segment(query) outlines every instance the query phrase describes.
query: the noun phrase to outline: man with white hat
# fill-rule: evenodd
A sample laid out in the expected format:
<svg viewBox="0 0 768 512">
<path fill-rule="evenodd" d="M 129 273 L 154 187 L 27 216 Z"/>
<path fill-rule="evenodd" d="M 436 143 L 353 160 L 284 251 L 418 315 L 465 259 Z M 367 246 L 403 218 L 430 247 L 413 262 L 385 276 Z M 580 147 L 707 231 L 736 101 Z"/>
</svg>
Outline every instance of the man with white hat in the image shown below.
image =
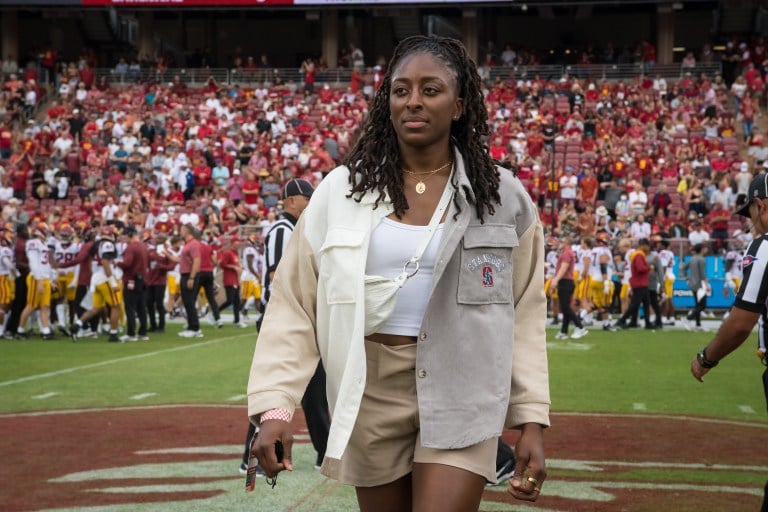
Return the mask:
<svg viewBox="0 0 768 512">
<path fill-rule="evenodd" d="M 749 336 L 756 323 L 759 325 L 758 336 L 758 354 L 764 366 L 768 366 L 768 356 L 766 352 L 766 339 L 768 324 L 768 174 L 760 173 L 751 181 L 746 200 L 735 214 L 750 218 L 756 237 L 749 245 L 743 257 L 743 278 L 730 313 L 723 321 L 719 329 L 711 341 L 695 355 L 691 363 L 691 374 L 699 381 L 724 358 L 739 347 Z M 762 380 L 768 406 L 768 369 L 765 369 Z M 768 510 L 768 481 L 765 487 L 762 511 Z"/>
</svg>

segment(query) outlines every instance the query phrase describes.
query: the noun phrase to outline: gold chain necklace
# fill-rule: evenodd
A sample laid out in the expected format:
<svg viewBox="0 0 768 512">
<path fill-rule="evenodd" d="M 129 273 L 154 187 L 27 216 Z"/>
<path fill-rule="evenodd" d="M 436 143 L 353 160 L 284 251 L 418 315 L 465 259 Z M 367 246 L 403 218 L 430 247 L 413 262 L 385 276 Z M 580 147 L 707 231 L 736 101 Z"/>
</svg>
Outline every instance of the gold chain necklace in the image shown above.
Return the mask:
<svg viewBox="0 0 768 512">
<path fill-rule="evenodd" d="M 419 172 L 412 171 L 404 168 L 403 169 L 404 172 L 418 180 L 415 187 L 416 192 L 421 195 L 426 191 L 426 186 L 424 182 L 430 178 L 439 171 L 443 170 L 451 165 L 453 161 L 450 161 L 445 164 L 431 171 Z M 426 176 L 423 178 L 418 178 L 422 176 Z"/>
</svg>

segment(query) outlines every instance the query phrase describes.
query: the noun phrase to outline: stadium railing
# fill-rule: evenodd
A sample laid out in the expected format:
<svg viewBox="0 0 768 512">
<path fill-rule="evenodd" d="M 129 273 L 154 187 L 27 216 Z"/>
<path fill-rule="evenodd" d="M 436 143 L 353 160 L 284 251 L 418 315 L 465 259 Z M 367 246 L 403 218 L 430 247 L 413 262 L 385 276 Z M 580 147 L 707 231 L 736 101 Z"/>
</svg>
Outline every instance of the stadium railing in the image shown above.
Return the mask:
<svg viewBox="0 0 768 512">
<path fill-rule="evenodd" d="M 502 67 L 495 67 L 488 70 L 488 79 L 492 82 L 496 80 L 519 79 L 523 80 L 538 77 L 551 80 L 566 76 L 585 78 L 615 80 L 629 80 L 645 75 L 654 77 L 660 76 L 666 79 L 680 79 L 689 71 L 694 78 L 704 74 L 710 77 L 720 74 L 722 70 L 722 63 L 703 63 L 691 68 L 682 67 L 678 64 L 662 65 L 658 64 L 645 69 L 641 63 L 635 64 L 620 64 L 558 65 L 545 65 Z M 96 70 L 97 82 L 102 76 L 106 76 L 110 84 L 120 86 L 139 82 L 144 83 L 152 82 L 160 84 L 172 82 L 176 75 L 182 82 L 191 86 L 202 86 L 212 77 L 216 82 L 230 85 L 237 84 L 251 85 L 267 83 L 272 84 L 292 82 L 298 84 L 303 82 L 303 74 L 299 68 L 267 68 L 251 69 L 207 68 L 170 68 L 161 71 L 153 68 L 149 68 L 121 73 L 112 68 L 100 68 Z M 348 68 L 318 70 L 315 81 L 319 84 L 326 83 L 337 85 L 349 83 L 352 71 Z"/>
</svg>

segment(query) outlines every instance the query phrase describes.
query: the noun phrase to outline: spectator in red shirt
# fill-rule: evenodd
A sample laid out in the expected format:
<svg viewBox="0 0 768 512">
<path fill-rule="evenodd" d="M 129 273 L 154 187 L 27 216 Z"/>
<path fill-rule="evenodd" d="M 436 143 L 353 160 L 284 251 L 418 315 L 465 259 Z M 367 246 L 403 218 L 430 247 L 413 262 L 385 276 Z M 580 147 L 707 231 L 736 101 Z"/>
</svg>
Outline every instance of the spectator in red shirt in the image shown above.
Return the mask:
<svg viewBox="0 0 768 512">
<path fill-rule="evenodd" d="M 578 183 L 579 194 L 579 198 L 586 203 L 593 204 L 596 200 L 599 184 L 597 179 L 594 174 L 592 167 L 587 164 L 584 164 L 583 171 L 583 175 Z"/>
<path fill-rule="evenodd" d="M 508 157 L 508 151 L 504 145 L 501 137 L 495 137 L 494 140 L 489 149 L 490 154 L 492 158 L 499 161 L 503 161 Z"/>
<path fill-rule="evenodd" d="M 200 158 L 193 169 L 194 182 L 195 186 L 195 194 L 199 197 L 209 194 L 211 192 L 212 170 L 206 163 L 204 159 Z"/>
<path fill-rule="evenodd" d="M 254 173 L 250 172 L 247 172 L 246 177 L 246 182 L 242 185 L 242 190 L 244 198 L 243 202 L 251 212 L 255 212 L 258 208 L 260 193 L 260 187 L 258 182 L 256 181 Z"/>
<path fill-rule="evenodd" d="M 717 250 L 725 247 L 729 236 L 728 229 L 728 225 L 732 215 L 732 212 L 725 208 L 721 202 L 716 202 L 707 217 L 710 226 L 711 238 L 715 241 Z"/>
</svg>

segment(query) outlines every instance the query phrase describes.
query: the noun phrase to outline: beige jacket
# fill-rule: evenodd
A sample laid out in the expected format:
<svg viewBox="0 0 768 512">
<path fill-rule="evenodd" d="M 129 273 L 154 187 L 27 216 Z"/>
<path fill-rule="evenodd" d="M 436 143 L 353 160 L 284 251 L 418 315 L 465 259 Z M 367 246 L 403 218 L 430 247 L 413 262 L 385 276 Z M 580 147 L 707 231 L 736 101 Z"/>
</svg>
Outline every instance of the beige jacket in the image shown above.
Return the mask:
<svg viewBox="0 0 768 512">
<path fill-rule="evenodd" d="M 530 422 L 549 425 L 549 392 L 545 333 L 546 301 L 543 289 L 544 267 L 543 233 L 536 209 L 519 180 L 509 171 L 501 168 L 501 206 L 481 224 L 471 203 L 473 196 L 460 153 L 455 154 L 456 168 L 452 180 L 461 210 L 457 217 L 454 203 L 449 210 L 434 271 L 433 286 L 418 341 L 416 371 L 422 445 L 442 449 L 466 447 L 499 435 L 504 427 L 512 428 Z M 360 202 L 349 199 L 348 168 L 339 166 L 321 183 L 298 223 L 275 276 L 273 291 L 254 355 L 248 387 L 249 417 L 257 423 L 259 414 L 274 408 L 295 410 L 321 356 L 327 375 L 327 389 L 332 421 L 326 456 L 339 460 L 348 443 L 358 413 L 366 379 L 366 367 L 363 338 L 363 283 L 370 233 L 383 217 L 394 211 L 388 197 L 374 210 L 375 193 L 364 196 Z"/>
</svg>

